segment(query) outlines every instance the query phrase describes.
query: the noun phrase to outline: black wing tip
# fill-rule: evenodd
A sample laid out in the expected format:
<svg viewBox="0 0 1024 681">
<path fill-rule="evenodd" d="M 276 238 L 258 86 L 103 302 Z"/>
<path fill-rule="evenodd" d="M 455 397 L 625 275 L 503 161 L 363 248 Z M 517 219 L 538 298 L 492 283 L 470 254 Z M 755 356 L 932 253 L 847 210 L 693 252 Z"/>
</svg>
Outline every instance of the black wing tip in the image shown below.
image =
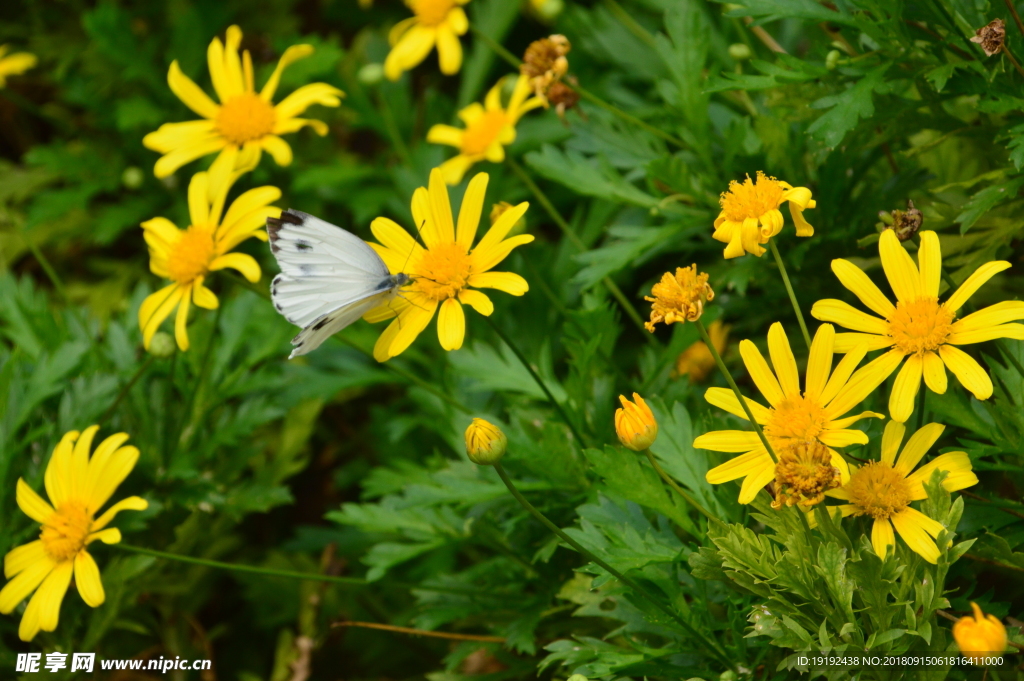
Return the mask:
<svg viewBox="0 0 1024 681">
<path fill-rule="evenodd" d="M 281 212 L 280 218 L 267 217 L 266 226 L 270 242 L 272 252 L 277 253 L 279 249 L 275 242 L 278 240 L 280 231 L 285 224 L 299 225 L 303 224 L 308 214 L 290 209 Z"/>
</svg>

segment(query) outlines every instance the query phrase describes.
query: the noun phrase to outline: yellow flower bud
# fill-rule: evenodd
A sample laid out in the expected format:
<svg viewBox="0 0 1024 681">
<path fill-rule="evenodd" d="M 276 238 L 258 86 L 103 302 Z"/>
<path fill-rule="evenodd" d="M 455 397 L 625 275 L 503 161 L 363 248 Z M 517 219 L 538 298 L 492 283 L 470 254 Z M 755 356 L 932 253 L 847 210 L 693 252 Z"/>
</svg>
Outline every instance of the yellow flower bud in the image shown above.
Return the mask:
<svg viewBox="0 0 1024 681">
<path fill-rule="evenodd" d="M 972 601 L 971 605 L 974 611 L 974 616 L 967 616 L 960 619 L 953 625 L 953 635 L 963 656 L 969 659 L 976 660 L 988 656 L 996 656 L 1005 651 L 1007 643 L 1007 634 L 1004 625 L 993 615 L 985 615 L 977 604 Z"/>
<path fill-rule="evenodd" d="M 616 410 L 615 417 L 615 426 L 617 435 L 621 443 L 626 447 L 634 451 L 642 451 L 648 448 L 656 440 L 658 432 L 658 426 L 652 411 L 638 393 L 633 393 L 634 402 L 630 402 L 624 396 L 620 395 L 621 408 Z"/>
<path fill-rule="evenodd" d="M 470 460 L 479 465 L 492 465 L 498 463 L 505 454 L 507 446 L 507 438 L 501 430 L 484 419 L 474 418 L 465 432 L 465 438 L 467 454 Z"/>
</svg>

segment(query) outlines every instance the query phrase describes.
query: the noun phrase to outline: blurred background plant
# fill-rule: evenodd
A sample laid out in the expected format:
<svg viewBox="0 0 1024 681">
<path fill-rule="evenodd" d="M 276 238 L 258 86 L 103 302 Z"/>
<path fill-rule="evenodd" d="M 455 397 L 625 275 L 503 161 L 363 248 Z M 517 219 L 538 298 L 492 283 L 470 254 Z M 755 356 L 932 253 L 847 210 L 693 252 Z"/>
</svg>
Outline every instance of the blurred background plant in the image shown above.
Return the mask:
<svg viewBox="0 0 1024 681">
<path fill-rule="evenodd" d="M 740 423 L 703 400 L 704 387 L 726 385 L 692 323 L 646 332 L 647 294 L 664 273 L 698 262 L 717 294 L 704 314 L 714 345 L 748 394 L 756 394 L 732 343 L 749 337 L 762 347 L 769 324 L 782 321 L 796 349 L 802 335 L 771 256 L 725 259 L 711 235 L 721 191 L 759 170 L 813 190 L 815 237 L 796 239 L 790 221 L 776 240 L 806 317 L 819 297 L 849 298 L 828 265 L 843 256 L 882 282 L 877 230 L 895 224 L 908 239 L 921 227 L 939 232 L 950 287 L 991 259 L 1014 264 L 971 300 L 980 306 L 1022 294 L 1024 79 L 1014 55 L 1024 54 L 1024 29 L 1012 4 L 934 0 L 923 4 L 752 0 L 726 5 L 700 0 L 471 0 L 459 74 L 443 76 L 434 53 L 394 82 L 383 77 L 389 30 L 411 12 L 396 0 L 244 3 L 189 0 L 102 2 L 10 0 L 0 11 L 0 44 L 38 58 L 31 70 L 4 76 L 0 108 L 0 554 L 32 539 L 39 530 L 14 504 L 18 477 L 39 491 L 48 457 L 64 432 L 99 423 L 101 437 L 124 430 L 143 455 L 118 494 L 143 496 L 149 509 L 118 517 L 125 543 L 208 560 L 354 578 L 346 585 L 232 572 L 99 545 L 107 603 L 91 610 L 75 594 L 65 600 L 57 630 L 20 643 L 17 617 L 0 617 L 0 669 L 12 671 L 18 651 L 96 651 L 102 658 L 211 657 L 215 668 L 201 678 L 255 681 L 428 678 L 432 681 L 547 677 L 792 678 L 787 656 L 802 645 L 839 646 L 843 635 L 882 651 L 953 646 L 948 622 L 934 611 L 967 615 L 972 601 L 1009 624 L 1011 642 L 1024 616 L 1024 349 L 1019 341 L 997 341 L 972 350 L 993 377 L 994 398 L 979 402 L 952 380 L 945 395 L 927 396 L 929 418 L 948 426 L 932 453 L 966 450 L 981 482 L 953 501 L 934 485 L 926 503 L 933 518 L 952 519 L 964 556 L 930 567 L 904 548 L 884 567 L 861 539 L 871 530 L 865 518 L 843 521 L 812 553 L 794 513 L 738 505 L 735 485 L 710 486 L 704 474 L 729 457 L 692 448 L 695 436 Z M 450 191 L 455 206 L 476 170 L 490 173 L 484 216 L 501 202 L 532 204 L 517 228 L 538 238 L 502 263 L 531 285 L 525 297 L 495 296 L 492 319 L 469 315 L 463 349 L 447 353 L 428 337 L 384 365 L 370 356 L 381 327 L 360 321 L 304 359 L 285 362 L 294 330 L 265 300 L 276 265 L 265 244 L 251 239 L 237 248 L 258 260 L 264 278 L 255 284 L 225 274 L 212 285 L 222 306 L 190 313 L 191 350 L 178 352 L 168 327 L 143 351 L 138 306 L 162 283 L 150 273 L 140 222 L 158 215 L 188 225 L 188 181 L 212 156 L 158 180 L 142 138 L 163 124 L 194 118 L 165 83 L 170 61 L 210 93 L 206 46 L 236 23 L 262 84 L 288 46 L 305 43 L 316 49 L 283 72 L 280 94 L 318 80 L 345 91 L 341 107 L 309 110 L 329 127 L 325 138 L 308 129 L 291 134 L 292 164 L 265 162 L 237 182 L 233 195 L 268 184 L 284 193 L 278 204 L 319 216 L 370 240 L 369 221 L 383 215 L 411 227 L 410 196 L 455 151 L 426 139 L 433 125 L 468 126 L 456 113 L 484 98 L 535 40 L 557 33 L 569 39 L 568 69 L 546 93 L 551 108 L 526 112 L 500 146 Z M 551 535 L 511 497 L 495 471 L 466 461 L 463 434 L 473 417 L 484 417 L 508 436 L 503 464 L 524 495 L 574 540 L 672 605 L 683 627 Z M 615 444 L 615 397 L 638 391 L 659 424 L 651 456 L 697 503 L 676 496 L 642 457 Z M 773 566 L 779 560 L 817 567 L 780 587 Z M 883 424 L 861 423 L 875 444 L 847 449 L 852 457 L 875 458 Z M 454 638 L 415 637 L 351 623 L 445 631 Z M 863 406 L 884 413 L 892 379 Z M 1006 22 L 1002 35 L 974 33 L 998 17 Z M 532 366 L 525 368 L 501 336 L 512 337 Z M 926 678 L 965 678 L 971 672 L 941 669 Z M 509 102 L 515 77 L 495 92 Z"/>
</svg>

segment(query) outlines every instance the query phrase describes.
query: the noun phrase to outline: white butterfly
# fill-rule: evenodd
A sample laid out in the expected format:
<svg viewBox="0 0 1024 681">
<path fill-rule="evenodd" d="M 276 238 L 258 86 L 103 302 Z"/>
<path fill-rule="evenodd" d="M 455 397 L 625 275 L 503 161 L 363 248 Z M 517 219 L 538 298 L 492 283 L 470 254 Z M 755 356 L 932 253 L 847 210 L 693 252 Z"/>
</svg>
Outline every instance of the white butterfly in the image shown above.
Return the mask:
<svg viewBox="0 0 1024 681">
<path fill-rule="evenodd" d="M 400 288 L 410 280 L 406 273 L 392 274 L 380 256 L 360 238 L 341 228 L 308 214 L 290 209 L 283 212 L 279 218 L 267 218 L 270 247 L 282 271 L 272 281 L 271 294 L 274 306 L 288 321 L 303 328 L 291 341 L 294 348 L 288 358 L 307 354 L 321 345 L 326 339 L 354 322 L 370 310 L 395 298 Z"/>
</svg>

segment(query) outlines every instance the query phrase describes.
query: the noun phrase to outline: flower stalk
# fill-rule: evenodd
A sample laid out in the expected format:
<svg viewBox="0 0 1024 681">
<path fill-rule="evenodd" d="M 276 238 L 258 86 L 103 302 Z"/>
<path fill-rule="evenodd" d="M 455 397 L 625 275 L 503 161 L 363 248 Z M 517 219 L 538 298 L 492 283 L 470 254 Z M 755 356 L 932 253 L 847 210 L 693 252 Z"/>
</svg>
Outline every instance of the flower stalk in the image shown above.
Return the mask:
<svg viewBox="0 0 1024 681">
<path fill-rule="evenodd" d="M 783 260 L 775 244 L 774 240 L 769 240 L 769 246 L 779 269 L 784 284 L 792 306 L 796 314 L 802 334 L 808 349 L 811 347 L 811 339 L 807 325 L 790 280 Z"/>
<path fill-rule="evenodd" d="M 689 504 L 703 515 L 710 520 L 713 518 L 710 512 L 694 499 L 673 480 L 662 468 L 649 448 L 646 448 L 644 453 L 654 469 L 668 486 L 669 486 L 685 500 Z"/>
</svg>

